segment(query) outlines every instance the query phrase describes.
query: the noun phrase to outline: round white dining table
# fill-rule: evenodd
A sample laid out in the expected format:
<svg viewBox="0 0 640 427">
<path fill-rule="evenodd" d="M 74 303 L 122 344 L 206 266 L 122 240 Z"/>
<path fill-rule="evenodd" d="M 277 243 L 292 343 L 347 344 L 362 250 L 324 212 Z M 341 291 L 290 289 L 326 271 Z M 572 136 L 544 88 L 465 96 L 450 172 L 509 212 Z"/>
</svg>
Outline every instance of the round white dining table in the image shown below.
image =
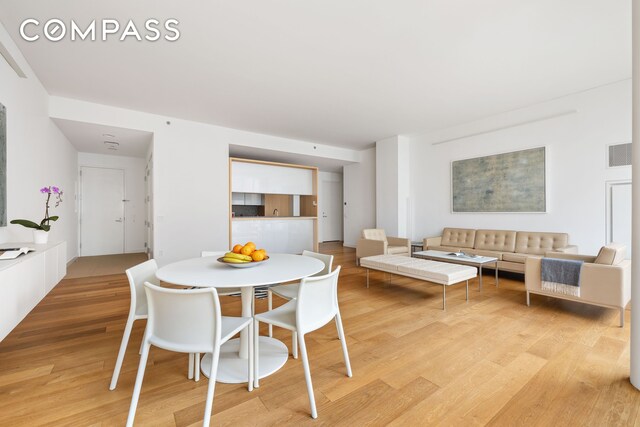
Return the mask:
<svg viewBox="0 0 640 427">
<path fill-rule="evenodd" d="M 324 263 L 316 258 L 290 254 L 271 254 L 269 260 L 251 268 L 235 268 L 217 261 L 216 257 L 204 257 L 189 259 L 172 263 L 158 269 L 156 275 L 161 281 L 177 285 L 197 287 L 241 288 L 242 317 L 252 317 L 253 287 L 298 280 L 320 272 L 324 267 Z M 221 346 L 217 381 L 225 383 L 240 383 L 248 381 L 247 363 L 248 351 L 248 335 L 244 330 L 238 338 L 230 340 Z M 282 341 L 261 335 L 259 349 L 259 377 L 263 378 L 279 370 L 288 360 L 288 348 Z M 212 355 L 208 354 L 202 358 L 201 369 L 206 376 L 210 372 Z"/>
</svg>

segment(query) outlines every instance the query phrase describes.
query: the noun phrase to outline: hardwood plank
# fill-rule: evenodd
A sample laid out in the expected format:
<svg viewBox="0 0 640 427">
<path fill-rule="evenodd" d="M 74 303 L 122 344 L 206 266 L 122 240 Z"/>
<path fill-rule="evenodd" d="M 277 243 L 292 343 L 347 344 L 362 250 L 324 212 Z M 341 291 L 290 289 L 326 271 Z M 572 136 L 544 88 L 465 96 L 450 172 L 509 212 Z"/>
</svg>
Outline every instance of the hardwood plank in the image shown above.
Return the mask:
<svg viewBox="0 0 640 427">
<path fill-rule="evenodd" d="M 372 274 L 371 288 L 366 289 L 364 270 L 354 265 L 355 251 L 336 244 L 326 244 L 321 250 L 335 255 L 334 265 L 343 265 L 339 287 L 339 299 L 354 376 L 346 378 L 340 343 L 332 323 L 306 336 L 319 419 L 311 420 L 301 360 L 290 359 L 281 370 L 261 381 L 261 387 L 249 393 L 243 384 L 216 384 L 213 420 L 216 425 L 489 425 L 631 425 L 640 422 L 640 393 L 629 384 L 629 327 L 617 328 L 617 311 L 544 297 L 534 296 L 531 307 L 526 307 L 522 280 L 502 277 L 499 288 L 492 285 L 489 274 L 482 292 L 471 286 L 469 302 L 464 299 L 464 287 L 454 287 L 447 292 L 447 311 L 440 310 L 441 288 L 416 280 Z M 137 353 L 146 322 L 135 322 L 116 391 L 108 389 L 129 306 L 129 289 L 124 273 L 63 280 L 0 344 L 0 426 L 122 426 L 126 419 L 139 358 Z M 150 356 L 135 425 L 192 426 L 201 425 L 208 381 L 204 376 L 198 384 L 186 378 L 187 356 L 153 348 Z M 225 297 L 221 299 L 225 315 L 240 314 L 240 298 Z M 290 347 L 291 333 L 275 327 L 274 335 Z M 266 311 L 266 300 L 256 302 L 257 311 Z M 275 298 L 275 306 L 285 302 Z"/>
</svg>

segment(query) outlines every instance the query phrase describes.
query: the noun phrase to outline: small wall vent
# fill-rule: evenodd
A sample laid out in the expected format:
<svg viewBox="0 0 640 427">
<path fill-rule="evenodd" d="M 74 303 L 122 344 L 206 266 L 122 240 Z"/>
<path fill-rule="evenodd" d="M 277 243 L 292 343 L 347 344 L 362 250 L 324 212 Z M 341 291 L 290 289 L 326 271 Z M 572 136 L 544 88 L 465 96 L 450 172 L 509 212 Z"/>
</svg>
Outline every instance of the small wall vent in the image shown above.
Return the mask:
<svg viewBox="0 0 640 427">
<path fill-rule="evenodd" d="M 630 143 L 623 144 L 611 145 L 608 148 L 608 167 L 614 167 L 631 165 L 632 161 L 632 144 Z"/>
</svg>

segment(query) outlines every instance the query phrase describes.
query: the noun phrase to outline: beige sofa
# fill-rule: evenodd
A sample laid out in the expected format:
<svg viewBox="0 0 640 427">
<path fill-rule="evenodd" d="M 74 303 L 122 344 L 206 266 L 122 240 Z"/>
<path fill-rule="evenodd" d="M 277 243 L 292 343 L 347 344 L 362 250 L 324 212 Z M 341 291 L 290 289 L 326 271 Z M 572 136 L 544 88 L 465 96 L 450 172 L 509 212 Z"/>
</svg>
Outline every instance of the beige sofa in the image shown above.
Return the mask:
<svg viewBox="0 0 640 427">
<path fill-rule="evenodd" d="M 386 236 L 385 230 L 381 229 L 364 229 L 362 232 L 362 237 L 358 240 L 356 248 L 356 262 L 358 266 L 360 258 L 369 256 L 380 255 L 388 255 L 386 254 L 411 256 L 411 240 L 404 238 Z"/>
<path fill-rule="evenodd" d="M 436 250 L 448 252 L 463 252 L 477 255 L 494 257 L 498 258 L 498 270 L 525 273 L 525 260 L 531 256 L 542 256 L 555 253 L 578 253 L 577 246 L 569 245 L 569 236 L 565 233 L 535 232 L 503 230 L 482 230 L 454 228 L 444 228 L 442 236 L 437 237 L 425 238 L 423 244 L 425 250 Z"/>
<path fill-rule="evenodd" d="M 529 257 L 526 262 L 525 286 L 527 295 L 527 305 L 530 305 L 530 293 L 537 294 L 594 305 L 618 309 L 620 313 L 620 326 L 624 326 L 624 310 L 631 297 L 631 260 L 625 260 L 626 246 L 618 244 L 610 244 L 602 248 L 597 256 L 591 256 L 555 253 L 552 257 L 556 258 L 578 260 L 585 261 L 581 268 L 580 281 L 580 296 L 578 297 L 543 290 L 541 282 L 541 257 Z"/>
</svg>

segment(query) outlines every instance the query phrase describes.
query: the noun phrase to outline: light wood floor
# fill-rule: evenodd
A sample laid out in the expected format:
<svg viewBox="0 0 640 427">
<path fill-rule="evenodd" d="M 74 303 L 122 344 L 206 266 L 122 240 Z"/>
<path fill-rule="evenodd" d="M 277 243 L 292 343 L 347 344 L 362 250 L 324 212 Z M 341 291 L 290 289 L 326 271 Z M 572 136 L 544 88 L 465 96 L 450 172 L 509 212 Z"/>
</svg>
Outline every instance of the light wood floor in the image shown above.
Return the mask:
<svg viewBox="0 0 640 427">
<path fill-rule="evenodd" d="M 143 253 L 130 253 L 124 254 L 79 257 L 72 263 L 68 267 L 65 279 L 79 278 L 117 274 L 123 272 L 129 268 L 147 260 L 147 254 Z"/>
<path fill-rule="evenodd" d="M 318 421 L 310 417 L 301 361 L 290 359 L 279 372 L 261 381 L 261 387 L 249 394 L 244 385 L 217 384 L 213 420 L 216 425 L 451 425 L 594 425 L 631 425 L 639 423 L 640 394 L 629 383 L 629 327 L 618 328 L 616 311 L 533 295 L 531 308 L 526 306 L 522 281 L 503 279 L 497 289 L 488 274 L 482 294 L 474 286 L 466 303 L 463 284 L 447 290 L 447 312 L 441 310 L 441 287 L 395 276 L 389 285 L 381 272 L 372 274 L 371 289 L 365 289 L 364 272 L 354 265 L 354 251 L 332 244 L 322 249 L 336 255 L 335 265 L 342 264 L 339 295 L 354 376 L 347 379 L 334 326 L 330 325 L 308 336 L 308 348 L 319 413 Z M 124 426 L 138 362 L 138 350 L 145 322 L 135 325 L 117 390 L 110 392 L 108 388 L 129 305 L 129 291 L 124 274 L 63 280 L 0 345 L 0 426 L 72 425 L 77 426 Z M 198 383 L 186 379 L 187 356 L 152 348 L 136 419 L 138 425 L 163 426 L 196 426 L 201 424 L 207 381 L 206 377 Z M 224 297 L 224 314 L 239 314 L 238 298 Z M 277 328 L 277 336 L 290 344 L 289 334 Z M 267 302 L 259 301 L 257 310 L 263 310 Z"/>
</svg>

